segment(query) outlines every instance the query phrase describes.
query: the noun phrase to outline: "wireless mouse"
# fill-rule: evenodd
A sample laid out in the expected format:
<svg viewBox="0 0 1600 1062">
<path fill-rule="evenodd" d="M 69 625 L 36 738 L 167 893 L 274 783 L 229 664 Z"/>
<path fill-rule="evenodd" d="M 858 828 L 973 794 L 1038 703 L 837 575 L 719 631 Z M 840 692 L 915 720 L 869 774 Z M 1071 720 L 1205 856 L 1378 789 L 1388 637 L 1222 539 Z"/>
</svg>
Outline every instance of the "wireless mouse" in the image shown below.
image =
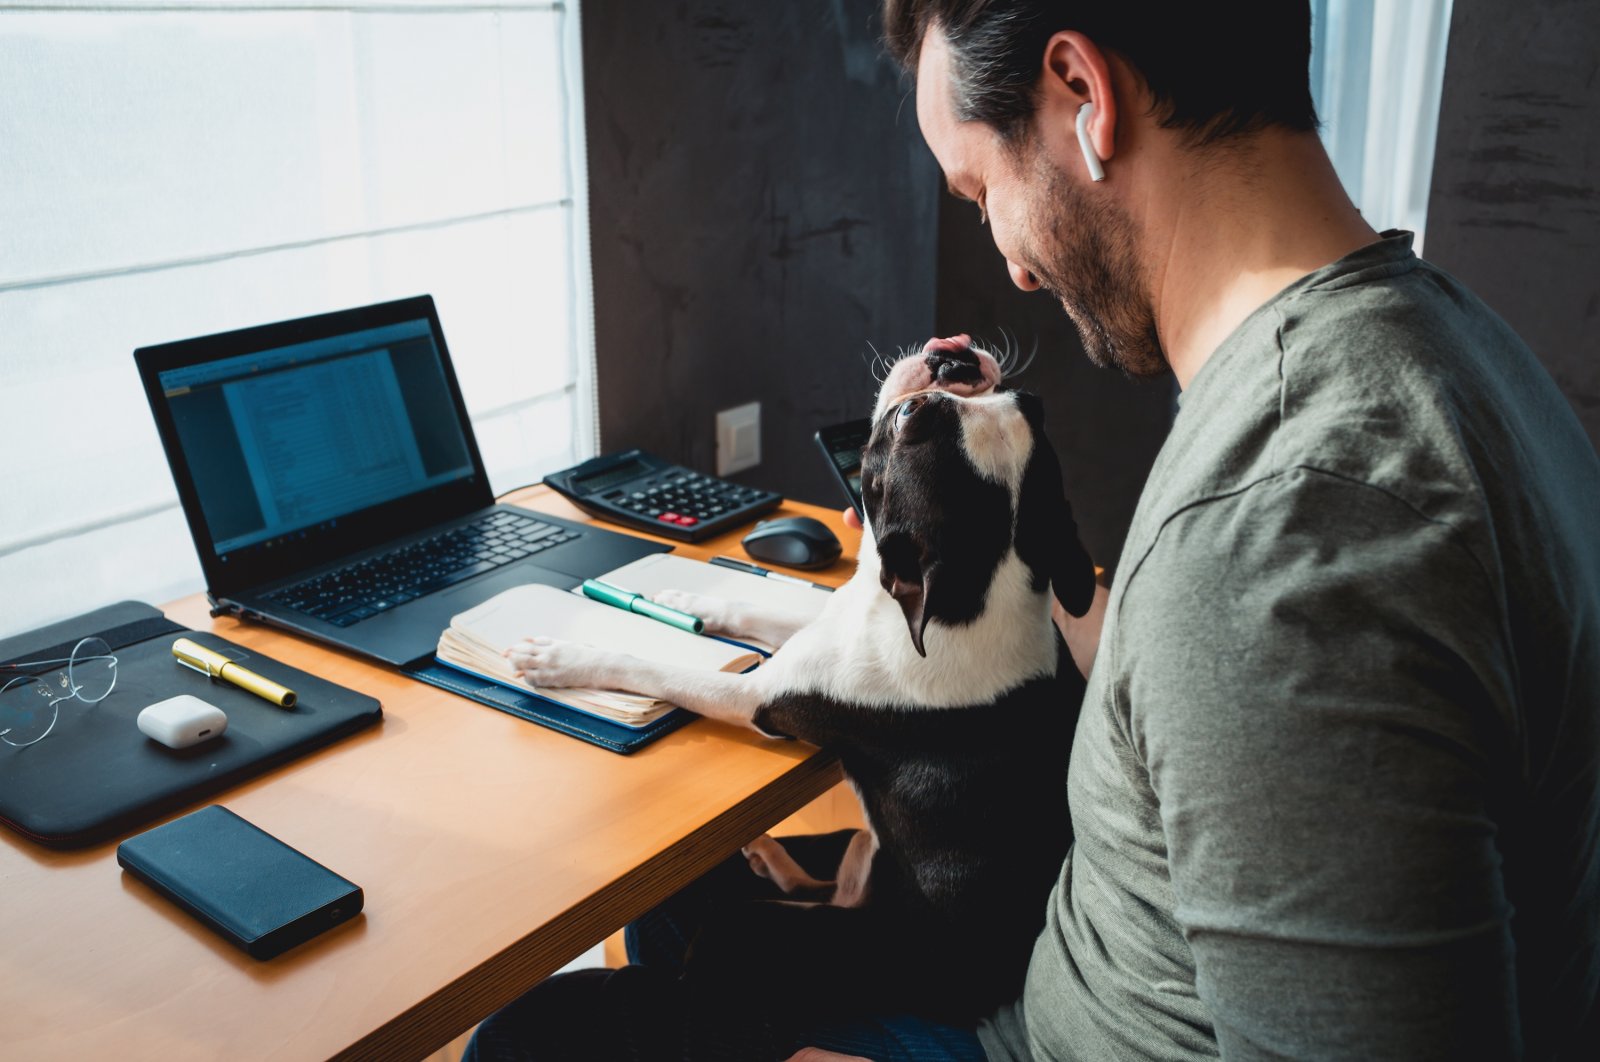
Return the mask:
<svg viewBox="0 0 1600 1062">
<path fill-rule="evenodd" d="M 837 560 L 842 551 L 840 541 L 826 525 L 811 517 L 798 516 L 780 518 L 761 522 L 740 541 L 749 556 L 759 561 L 795 568 L 810 569 L 825 567 Z"/>
</svg>

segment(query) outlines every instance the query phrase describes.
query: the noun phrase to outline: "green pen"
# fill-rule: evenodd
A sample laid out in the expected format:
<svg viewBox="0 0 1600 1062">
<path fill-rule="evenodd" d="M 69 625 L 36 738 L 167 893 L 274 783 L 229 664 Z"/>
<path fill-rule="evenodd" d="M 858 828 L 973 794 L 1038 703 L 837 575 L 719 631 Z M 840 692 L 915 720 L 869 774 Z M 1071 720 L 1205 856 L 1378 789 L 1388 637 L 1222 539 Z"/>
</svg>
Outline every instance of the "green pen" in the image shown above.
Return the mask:
<svg viewBox="0 0 1600 1062">
<path fill-rule="evenodd" d="M 659 621 L 694 634 L 702 634 L 704 626 L 703 619 L 656 603 L 641 594 L 625 590 L 595 579 L 586 579 L 582 585 L 583 595 L 591 599 Z"/>
</svg>

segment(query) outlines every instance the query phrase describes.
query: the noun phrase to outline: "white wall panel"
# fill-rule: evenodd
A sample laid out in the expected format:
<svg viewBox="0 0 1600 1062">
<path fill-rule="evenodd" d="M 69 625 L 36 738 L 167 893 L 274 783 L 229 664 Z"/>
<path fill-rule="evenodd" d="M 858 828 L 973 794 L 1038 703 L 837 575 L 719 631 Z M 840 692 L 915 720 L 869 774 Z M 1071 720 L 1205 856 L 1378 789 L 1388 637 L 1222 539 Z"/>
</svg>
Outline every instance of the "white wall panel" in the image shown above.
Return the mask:
<svg viewBox="0 0 1600 1062">
<path fill-rule="evenodd" d="M 446 227 L 238 258 L 201 267 L 157 271 L 0 294 L 0 330 L 5 346 L 5 416 L 0 416 L 0 451 L 8 499 L 0 511 L 0 547 L 73 527 L 99 516 L 131 511 L 176 498 L 131 354 L 138 346 L 411 295 L 433 293 L 469 410 L 477 414 L 568 387 L 574 381 L 570 341 L 571 298 L 564 244 L 565 218 L 558 207 Z M 569 423 L 550 424 L 561 436 L 538 449 L 569 452 L 572 444 Z M 81 504 L 62 504 L 61 484 L 76 485 L 68 493 Z"/>
<path fill-rule="evenodd" d="M 178 10 L 0 13 L 0 180 L 0 283 L 202 256 L 485 212 L 509 205 L 561 200 L 568 196 L 562 118 L 559 13 L 553 11 L 436 13 Z"/>
<path fill-rule="evenodd" d="M 493 485 L 503 491 L 589 454 L 574 407 L 590 403 L 588 333 L 575 309 L 588 290 L 573 274 L 586 224 L 574 209 L 571 101 L 580 92 L 571 4 L 395 3 L 226 3 L 112 0 L 0 11 L 0 348 L 0 636 L 126 597 L 159 601 L 201 587 L 199 571 L 132 358 L 134 347 L 422 293 L 434 294 Z"/>
</svg>

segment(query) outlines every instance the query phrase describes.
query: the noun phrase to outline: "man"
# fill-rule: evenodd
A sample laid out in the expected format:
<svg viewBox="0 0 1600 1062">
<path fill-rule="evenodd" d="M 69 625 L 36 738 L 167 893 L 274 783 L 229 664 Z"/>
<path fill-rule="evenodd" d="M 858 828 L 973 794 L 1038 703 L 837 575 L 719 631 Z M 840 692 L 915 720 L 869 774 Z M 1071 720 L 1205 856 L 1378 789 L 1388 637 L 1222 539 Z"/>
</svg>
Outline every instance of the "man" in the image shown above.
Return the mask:
<svg viewBox="0 0 1600 1062">
<path fill-rule="evenodd" d="M 1145 486 L 1111 593 L 1063 630 L 1081 663 L 1094 664 L 1072 753 L 1067 798 L 1077 838 L 1050 903 L 1021 997 L 976 1032 L 887 1022 L 826 1029 L 786 1019 L 786 1036 L 878 1058 L 1119 1059 L 1596 1057 L 1587 1021 L 1600 986 L 1600 464 L 1565 402 L 1526 347 L 1460 284 L 1412 256 L 1408 233 L 1378 234 L 1353 209 L 1315 136 L 1305 4 L 1045 3 L 1032 0 L 887 0 L 885 29 L 895 55 L 917 74 L 917 120 L 955 195 L 972 200 L 990 227 L 1019 287 L 1049 291 L 1075 321 L 1095 362 L 1141 376 L 1171 370 L 1184 392 L 1173 430 Z M 639 1027 L 629 1049 L 665 1034 L 689 1058 L 720 1049 L 683 1033 L 705 1015 L 676 1013 L 660 986 L 625 994 L 651 967 L 544 987 L 517 1004 L 531 1053 L 554 1016 L 617 1014 Z M 483 1041 L 505 1044 L 517 1012 Z"/>
</svg>

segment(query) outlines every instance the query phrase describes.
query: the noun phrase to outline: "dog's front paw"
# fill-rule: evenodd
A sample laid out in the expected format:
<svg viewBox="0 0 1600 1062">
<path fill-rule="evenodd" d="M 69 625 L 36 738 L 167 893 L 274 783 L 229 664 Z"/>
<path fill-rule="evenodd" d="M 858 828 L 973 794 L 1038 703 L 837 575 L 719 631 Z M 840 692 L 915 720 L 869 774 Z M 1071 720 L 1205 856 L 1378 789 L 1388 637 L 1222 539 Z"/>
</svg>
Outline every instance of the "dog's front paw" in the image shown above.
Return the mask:
<svg viewBox="0 0 1600 1062">
<path fill-rule="evenodd" d="M 738 603 L 715 597 L 669 588 L 652 595 L 652 600 L 659 604 L 700 618 L 705 626 L 705 634 L 737 636 L 743 627 L 743 612 Z"/>
<path fill-rule="evenodd" d="M 549 688 L 590 687 L 615 688 L 619 683 L 626 659 L 624 655 L 583 644 L 539 637 L 527 639 L 511 647 L 504 654 L 516 670 L 516 676 L 531 686 Z"/>
</svg>

